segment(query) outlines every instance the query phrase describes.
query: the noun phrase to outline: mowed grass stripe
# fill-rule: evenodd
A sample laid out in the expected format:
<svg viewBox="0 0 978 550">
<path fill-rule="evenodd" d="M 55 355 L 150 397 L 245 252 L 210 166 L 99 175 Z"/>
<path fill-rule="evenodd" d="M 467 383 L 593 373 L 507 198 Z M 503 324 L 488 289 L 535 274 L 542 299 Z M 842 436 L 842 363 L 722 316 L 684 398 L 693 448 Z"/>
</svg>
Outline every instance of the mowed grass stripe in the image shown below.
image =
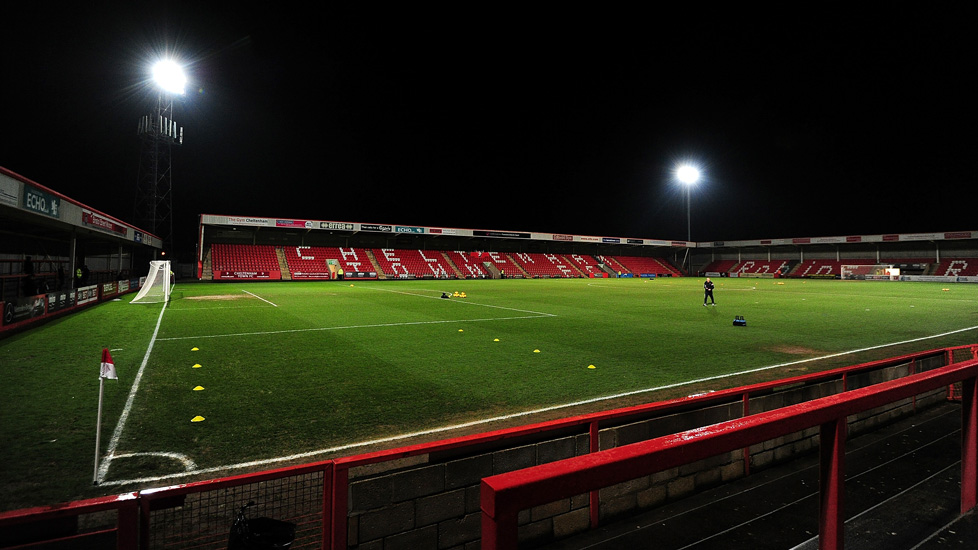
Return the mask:
<svg viewBox="0 0 978 550">
<path fill-rule="evenodd" d="M 530 420 L 524 413 L 660 387 L 679 387 L 693 380 L 717 380 L 716 387 L 735 383 L 724 375 L 894 342 L 909 341 L 978 325 L 978 285 L 954 285 L 944 292 L 940 284 L 821 281 L 717 280 L 717 307 L 702 307 L 701 279 L 636 280 L 433 281 L 330 283 L 181 284 L 167 310 L 117 451 L 121 453 L 180 453 L 205 469 L 277 458 L 500 417 Z M 89 488 L 100 347 L 111 347 L 121 381 L 106 382 L 105 430 L 116 424 L 161 307 L 110 302 L 0 342 L 0 364 L 9 383 L 0 388 L 1 444 L 19 459 L 0 466 L 8 483 L 0 495 L 5 507 L 52 502 L 96 494 Z M 791 374 L 922 349 L 974 342 L 978 336 L 972 330 L 828 361 L 794 364 Z M 148 457 L 113 462 L 107 479 L 131 479 L 172 474 L 182 469 L 170 460 Z M 466 292 L 466 299 L 429 299 L 439 289 Z M 748 327 L 731 327 L 733 315 L 745 315 Z M 323 328 L 377 325 L 369 330 L 323 330 Z M 264 307 L 212 309 L 217 305 L 260 304 Z M 244 332 L 269 332 L 234 338 L 206 337 Z M 241 287 L 279 306 L 274 308 L 240 291 Z M 513 316 L 513 310 L 544 313 L 548 316 Z M 776 368 L 756 376 L 783 376 Z M 197 413 L 207 417 L 204 423 L 189 422 Z M 594 408 L 608 408 L 614 403 L 599 401 Z M 222 299 L 236 293 L 247 298 Z"/>
</svg>

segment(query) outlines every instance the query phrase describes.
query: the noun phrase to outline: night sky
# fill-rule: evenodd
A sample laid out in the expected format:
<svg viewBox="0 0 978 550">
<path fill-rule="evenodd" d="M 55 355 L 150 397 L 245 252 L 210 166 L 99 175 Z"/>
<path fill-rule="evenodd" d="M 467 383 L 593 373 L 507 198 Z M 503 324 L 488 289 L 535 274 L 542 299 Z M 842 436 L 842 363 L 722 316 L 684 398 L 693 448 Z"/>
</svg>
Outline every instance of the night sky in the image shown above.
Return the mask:
<svg viewBox="0 0 978 550">
<path fill-rule="evenodd" d="M 564 4 L 445 4 L 439 7 L 254 10 L 235 4 L 219 9 L 206 2 L 149 8 L 132 2 L 109 7 L 6 7 L 2 45 L 2 135 L 0 165 L 109 214 L 131 222 L 139 158 L 138 118 L 154 109 L 156 92 L 147 85 L 150 62 L 167 50 L 184 63 L 191 83 L 176 105 L 176 120 L 185 130 L 185 142 L 172 158 L 177 237 L 192 245 L 199 213 L 671 239 L 686 239 L 686 207 L 671 172 L 682 159 L 699 162 L 706 177 L 692 192 L 692 239 L 700 241 L 978 229 L 976 171 L 976 36 L 973 15 L 934 8 L 888 3 L 854 12 L 850 4 L 793 4 L 750 11 L 694 3 L 682 10 L 650 4 L 641 9 L 567 10 Z"/>
</svg>

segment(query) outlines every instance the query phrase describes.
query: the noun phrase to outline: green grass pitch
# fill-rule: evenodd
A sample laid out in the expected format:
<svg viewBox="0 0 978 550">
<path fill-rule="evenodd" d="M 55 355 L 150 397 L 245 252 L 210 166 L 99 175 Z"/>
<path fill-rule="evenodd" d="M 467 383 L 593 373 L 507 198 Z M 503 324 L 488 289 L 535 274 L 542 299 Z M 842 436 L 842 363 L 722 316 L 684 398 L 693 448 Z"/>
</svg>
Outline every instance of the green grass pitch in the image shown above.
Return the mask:
<svg viewBox="0 0 978 550">
<path fill-rule="evenodd" d="M 404 433 L 435 439 L 458 434 L 452 431 L 424 432 L 462 424 L 471 432 L 789 376 L 914 351 L 978 341 L 978 285 L 715 278 L 717 306 L 702 307 L 702 279 L 656 279 L 620 279 L 179 284 L 169 305 L 131 305 L 129 295 L 0 341 L 3 384 L 0 388 L 1 503 L 8 509 L 187 481 L 166 476 L 184 471 L 186 459 L 214 477 L 245 471 L 223 468 L 252 462 L 252 470 L 281 466 L 281 456 L 304 462 L 363 452 L 358 443 L 381 440 L 396 447 Z M 120 380 L 106 380 L 101 454 L 116 452 L 98 488 L 92 486 L 100 350 L 110 348 Z M 733 327 L 734 315 L 745 316 L 747 327 Z M 464 292 L 466 297 L 441 298 L 442 293 Z"/>
</svg>

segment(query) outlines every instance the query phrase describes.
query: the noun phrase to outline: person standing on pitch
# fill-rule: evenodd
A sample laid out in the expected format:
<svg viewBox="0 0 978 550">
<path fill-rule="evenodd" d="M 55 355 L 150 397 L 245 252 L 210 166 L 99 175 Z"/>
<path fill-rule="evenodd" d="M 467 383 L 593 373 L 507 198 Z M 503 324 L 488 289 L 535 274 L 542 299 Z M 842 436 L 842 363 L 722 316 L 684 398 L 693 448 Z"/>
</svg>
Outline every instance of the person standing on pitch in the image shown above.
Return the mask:
<svg viewBox="0 0 978 550">
<path fill-rule="evenodd" d="M 709 277 L 705 279 L 704 285 L 704 289 L 705 293 L 703 306 L 707 306 L 707 297 L 711 301 L 711 305 L 715 305 L 715 300 L 713 295 L 714 285 Z"/>
</svg>

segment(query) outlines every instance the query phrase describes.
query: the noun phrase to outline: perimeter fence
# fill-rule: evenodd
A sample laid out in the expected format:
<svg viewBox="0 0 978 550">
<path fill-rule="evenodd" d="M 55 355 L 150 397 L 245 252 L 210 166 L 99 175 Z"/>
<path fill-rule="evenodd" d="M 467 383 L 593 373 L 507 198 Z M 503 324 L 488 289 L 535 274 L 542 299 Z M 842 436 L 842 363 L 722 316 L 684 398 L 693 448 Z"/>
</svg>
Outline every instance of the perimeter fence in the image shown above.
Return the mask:
<svg viewBox="0 0 978 550">
<path fill-rule="evenodd" d="M 230 527 L 242 505 L 257 503 L 251 513 L 297 524 L 296 548 L 348 549 L 446 549 L 505 548 L 542 543 L 587 531 L 602 522 L 652 507 L 818 449 L 820 426 L 803 426 L 731 447 L 727 442 L 706 445 L 708 460 L 680 460 L 675 467 L 631 481 L 593 471 L 582 491 L 563 493 L 550 500 L 524 496 L 507 502 L 501 527 L 486 539 L 483 527 L 494 514 L 494 486 L 483 480 L 524 480 L 522 472 L 539 472 L 542 464 L 549 473 L 578 471 L 584 454 L 602 462 L 611 450 L 670 436 L 681 439 L 688 432 L 739 419 L 761 422 L 767 414 L 803 414 L 790 408 L 829 397 L 841 403 L 896 381 L 911 388 L 892 400 L 862 402 L 844 410 L 842 426 L 847 433 L 863 431 L 947 399 L 961 399 L 966 416 L 963 453 L 975 453 L 975 374 L 978 370 L 978 346 L 974 345 L 926 351 L 812 374 L 682 398 L 272 470 L 57 505 L 0 513 L 0 548 L 116 548 L 121 550 L 177 548 L 226 549 Z M 976 455 L 964 456 L 962 510 L 974 506 Z"/>
</svg>

